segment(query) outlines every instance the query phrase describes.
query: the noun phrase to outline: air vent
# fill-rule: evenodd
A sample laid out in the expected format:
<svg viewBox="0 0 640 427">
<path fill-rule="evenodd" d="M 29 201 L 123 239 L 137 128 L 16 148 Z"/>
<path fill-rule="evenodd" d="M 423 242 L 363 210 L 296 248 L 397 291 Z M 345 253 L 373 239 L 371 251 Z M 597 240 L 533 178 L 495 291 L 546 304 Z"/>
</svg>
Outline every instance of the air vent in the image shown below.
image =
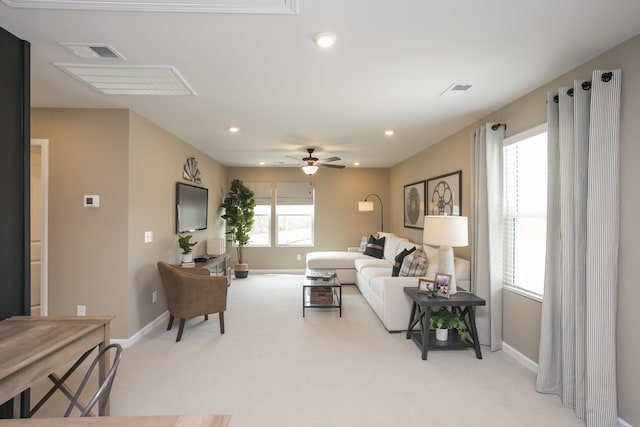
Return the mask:
<svg viewBox="0 0 640 427">
<path fill-rule="evenodd" d="M 113 58 L 125 59 L 121 54 L 116 51 L 113 47 L 108 44 L 84 43 L 59 43 L 64 47 L 75 55 L 80 58 L 87 59 L 98 58 L 115 59 Z"/>
<path fill-rule="evenodd" d="M 54 63 L 55 66 L 87 85 L 103 93 L 111 95 L 187 95 L 198 96 L 195 92 L 173 66 L 118 66 L 100 65 L 68 64 Z"/>
<path fill-rule="evenodd" d="M 471 84 L 465 84 L 453 83 L 453 84 L 449 86 L 446 90 L 442 92 L 439 96 L 457 96 L 462 94 L 469 90 L 472 86 Z"/>
</svg>

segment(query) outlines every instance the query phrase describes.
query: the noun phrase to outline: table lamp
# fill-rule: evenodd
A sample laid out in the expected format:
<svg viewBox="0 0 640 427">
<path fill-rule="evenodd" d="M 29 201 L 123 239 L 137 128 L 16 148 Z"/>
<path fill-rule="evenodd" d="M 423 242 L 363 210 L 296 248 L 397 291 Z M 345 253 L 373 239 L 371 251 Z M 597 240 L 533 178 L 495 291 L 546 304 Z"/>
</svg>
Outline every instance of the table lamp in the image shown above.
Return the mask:
<svg viewBox="0 0 640 427">
<path fill-rule="evenodd" d="M 453 295 L 457 292 L 454 263 L 454 256 L 452 247 L 463 247 L 468 245 L 468 218 L 461 216 L 444 216 L 426 215 L 424 218 L 423 243 L 436 246 L 440 246 L 439 253 L 438 272 L 451 275 L 451 280 L 449 286 L 449 294 Z"/>
</svg>

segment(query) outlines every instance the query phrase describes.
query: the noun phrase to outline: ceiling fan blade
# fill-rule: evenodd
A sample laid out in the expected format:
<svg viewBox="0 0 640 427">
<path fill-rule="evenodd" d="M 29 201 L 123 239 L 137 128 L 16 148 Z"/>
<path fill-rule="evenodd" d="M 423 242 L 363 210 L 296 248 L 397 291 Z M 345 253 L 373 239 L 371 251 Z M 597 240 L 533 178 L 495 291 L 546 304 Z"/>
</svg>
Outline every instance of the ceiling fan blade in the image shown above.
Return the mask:
<svg viewBox="0 0 640 427">
<path fill-rule="evenodd" d="M 320 162 L 329 162 L 340 161 L 341 159 L 341 158 L 334 156 L 332 157 L 327 158 L 323 159 L 320 159 Z"/>
<path fill-rule="evenodd" d="M 316 165 L 324 167 L 335 168 L 341 169 L 346 167 L 343 165 L 323 164 L 325 163 L 316 163 Z"/>
<path fill-rule="evenodd" d="M 298 157 L 292 156 L 287 155 L 286 157 L 285 155 L 285 157 L 293 159 L 297 161 L 298 161 L 302 160 Z"/>
</svg>

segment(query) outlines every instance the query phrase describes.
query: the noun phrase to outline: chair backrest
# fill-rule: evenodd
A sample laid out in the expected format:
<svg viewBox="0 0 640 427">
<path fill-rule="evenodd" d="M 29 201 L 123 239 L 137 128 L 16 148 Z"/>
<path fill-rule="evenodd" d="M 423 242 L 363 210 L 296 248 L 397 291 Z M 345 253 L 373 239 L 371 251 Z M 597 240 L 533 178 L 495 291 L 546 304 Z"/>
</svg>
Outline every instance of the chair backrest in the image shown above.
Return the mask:
<svg viewBox="0 0 640 427">
<path fill-rule="evenodd" d="M 226 276 L 210 276 L 206 269 L 181 269 L 161 261 L 157 265 L 166 294 L 168 307 L 170 314 L 178 318 L 190 318 L 199 315 L 226 311 L 227 289 L 228 284 Z"/>
<path fill-rule="evenodd" d="M 91 364 L 63 417 L 68 417 L 73 409 L 77 404 L 78 400 L 90 377 L 96 366 L 102 360 L 106 359 L 110 351 L 114 352 L 113 362 L 105 377 L 104 381 L 100 384 L 90 401 L 82 411 L 80 416 L 83 417 L 91 415 L 91 410 L 100 399 L 100 412 L 102 412 L 106 406 L 114 379 L 117 371 L 118 366 L 122 357 L 123 349 L 119 344 L 110 344 L 101 350 Z"/>
</svg>

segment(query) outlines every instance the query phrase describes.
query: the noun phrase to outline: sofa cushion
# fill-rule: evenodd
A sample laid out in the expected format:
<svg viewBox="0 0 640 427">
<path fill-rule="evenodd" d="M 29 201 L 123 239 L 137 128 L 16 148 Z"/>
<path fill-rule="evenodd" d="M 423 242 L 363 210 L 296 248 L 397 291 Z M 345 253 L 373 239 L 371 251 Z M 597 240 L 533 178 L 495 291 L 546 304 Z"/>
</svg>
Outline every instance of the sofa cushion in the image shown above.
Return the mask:
<svg viewBox="0 0 640 427">
<path fill-rule="evenodd" d="M 428 262 L 427 258 L 425 254 L 422 250 L 417 250 L 412 253 L 406 256 L 403 261 L 399 274 L 400 277 L 416 277 L 423 276 L 427 273 Z"/>
<path fill-rule="evenodd" d="M 392 277 L 396 277 L 399 276 L 400 269 L 402 265 L 404 258 L 416 250 L 416 249 L 415 245 L 413 248 L 409 249 L 402 249 L 402 250 L 395 258 L 395 262 L 393 266 L 392 273 Z"/>
<path fill-rule="evenodd" d="M 377 239 L 371 234 L 368 241 L 367 246 L 364 253 L 367 255 L 380 259 L 383 258 L 384 252 L 385 241 L 385 237 L 379 238 L 381 239 Z"/>
<path fill-rule="evenodd" d="M 353 261 L 364 258 L 368 260 L 372 258 L 357 252 L 335 251 L 320 251 L 318 252 L 310 252 L 306 254 L 307 268 L 314 269 L 353 269 L 355 266 Z"/>
<path fill-rule="evenodd" d="M 360 271 L 360 276 L 366 280 L 370 284 L 371 279 L 378 277 L 390 277 L 391 266 L 385 267 L 368 267 Z"/>
<path fill-rule="evenodd" d="M 363 256 L 363 258 L 354 260 L 354 264 L 356 271 L 361 271 L 366 268 L 387 268 L 391 273 L 391 264 L 384 259 L 378 259 L 366 256 Z"/>
<path fill-rule="evenodd" d="M 395 256 L 400 252 L 399 246 L 401 242 L 407 241 L 408 240 L 403 238 L 397 237 L 387 237 L 385 241 L 384 252 L 384 258 L 392 264 L 393 264 L 395 260 Z"/>
</svg>

